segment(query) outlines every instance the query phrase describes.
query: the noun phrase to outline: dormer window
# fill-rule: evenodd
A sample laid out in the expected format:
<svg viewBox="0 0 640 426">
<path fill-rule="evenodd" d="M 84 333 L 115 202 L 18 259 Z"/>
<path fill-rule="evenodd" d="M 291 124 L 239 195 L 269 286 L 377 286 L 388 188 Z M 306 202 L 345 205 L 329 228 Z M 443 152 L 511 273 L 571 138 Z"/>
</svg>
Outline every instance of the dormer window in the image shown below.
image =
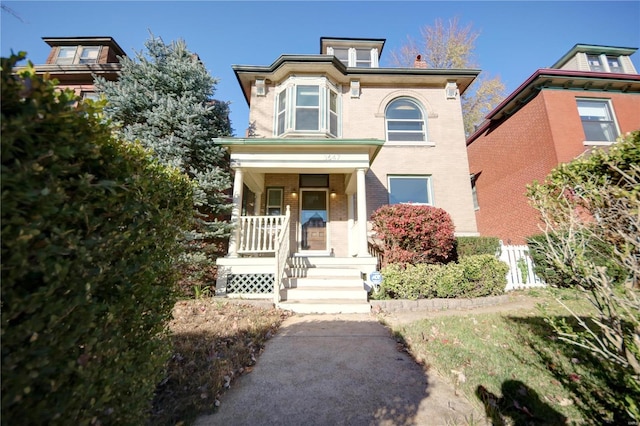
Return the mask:
<svg viewBox="0 0 640 426">
<path fill-rule="evenodd" d="M 55 62 L 62 65 L 79 64 L 93 64 L 98 62 L 100 46 L 61 46 L 59 49 L 58 55 Z"/>
<path fill-rule="evenodd" d="M 343 47 L 327 47 L 327 54 L 336 56 L 346 67 L 370 68 L 378 67 L 378 50 L 375 48 L 365 48 Z"/>
<path fill-rule="evenodd" d="M 291 77 L 285 83 L 276 98 L 276 136 L 282 136 L 293 135 L 297 136 L 304 135 L 330 137 L 334 138 L 338 137 L 339 107 L 338 89 L 324 77 L 312 78 Z"/>
<path fill-rule="evenodd" d="M 619 57 L 617 56 L 607 55 L 587 54 L 587 58 L 589 66 L 589 71 L 601 72 L 624 73 L 623 67 Z"/>
<path fill-rule="evenodd" d="M 611 56 L 607 56 L 607 63 L 611 72 L 618 73 L 623 73 L 622 67 L 620 61 L 618 57 Z"/>
</svg>

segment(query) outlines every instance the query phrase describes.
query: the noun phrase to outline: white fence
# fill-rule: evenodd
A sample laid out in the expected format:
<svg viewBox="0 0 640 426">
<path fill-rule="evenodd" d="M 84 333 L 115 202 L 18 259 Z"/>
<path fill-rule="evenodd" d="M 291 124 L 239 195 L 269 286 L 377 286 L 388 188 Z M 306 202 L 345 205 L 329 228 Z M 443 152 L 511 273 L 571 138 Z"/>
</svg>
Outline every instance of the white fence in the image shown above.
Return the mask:
<svg viewBox="0 0 640 426">
<path fill-rule="evenodd" d="M 509 265 L 509 271 L 507 274 L 507 282 L 506 291 L 517 289 L 524 289 L 534 287 L 539 287 L 547 285 L 534 273 L 532 259 L 529 254 L 529 249 L 527 245 L 504 245 L 500 241 L 500 248 L 501 250 L 500 259 Z"/>
</svg>

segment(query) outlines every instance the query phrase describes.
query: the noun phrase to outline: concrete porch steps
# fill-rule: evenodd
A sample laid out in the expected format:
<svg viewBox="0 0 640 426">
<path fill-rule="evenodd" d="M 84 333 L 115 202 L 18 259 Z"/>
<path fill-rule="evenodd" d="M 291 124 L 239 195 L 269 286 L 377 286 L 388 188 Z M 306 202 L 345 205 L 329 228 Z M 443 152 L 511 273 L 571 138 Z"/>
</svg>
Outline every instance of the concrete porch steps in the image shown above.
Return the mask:
<svg viewBox="0 0 640 426">
<path fill-rule="evenodd" d="M 371 309 L 358 261 L 351 258 L 315 257 L 295 257 L 289 259 L 285 287 L 281 292 L 281 302 L 277 305 L 281 308 L 299 313 L 368 313 Z"/>
</svg>

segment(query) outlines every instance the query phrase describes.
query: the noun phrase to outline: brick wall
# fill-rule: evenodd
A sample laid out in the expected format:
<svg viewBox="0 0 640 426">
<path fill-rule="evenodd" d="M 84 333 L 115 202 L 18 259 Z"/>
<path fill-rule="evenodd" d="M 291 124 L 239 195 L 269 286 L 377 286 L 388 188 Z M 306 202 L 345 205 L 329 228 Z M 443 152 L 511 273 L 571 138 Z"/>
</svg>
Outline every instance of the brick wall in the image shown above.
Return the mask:
<svg viewBox="0 0 640 426">
<path fill-rule="evenodd" d="M 525 194 L 527 185 L 535 180 L 543 181 L 550 171 L 560 163 L 570 161 L 585 151 L 583 127 L 577 110 L 576 98 L 585 97 L 610 99 L 622 134 L 640 128 L 640 96 L 616 93 L 554 90 L 543 90 L 533 99 L 505 121 L 487 131 L 473 142 L 468 148 L 470 172 L 481 173 L 476 183 L 478 201 L 481 209 L 475 211 L 480 235 L 500 237 L 506 244 L 525 244 L 526 237 L 541 233 L 538 212 L 530 206 Z"/>
</svg>

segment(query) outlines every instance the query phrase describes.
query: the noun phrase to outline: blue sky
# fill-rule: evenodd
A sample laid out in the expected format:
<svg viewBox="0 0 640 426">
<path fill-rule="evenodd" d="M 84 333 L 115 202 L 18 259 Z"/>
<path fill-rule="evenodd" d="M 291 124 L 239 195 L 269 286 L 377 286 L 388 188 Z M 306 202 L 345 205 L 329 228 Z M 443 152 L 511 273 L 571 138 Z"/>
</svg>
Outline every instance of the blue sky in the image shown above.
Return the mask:
<svg viewBox="0 0 640 426">
<path fill-rule="evenodd" d="M 550 66 L 577 43 L 640 48 L 640 1 L 378 1 L 152 1 L 2 1 L 18 18 L 3 10 L 1 14 L 1 53 L 4 58 L 12 51 L 26 51 L 33 64 L 45 63 L 49 48 L 41 37 L 92 36 L 112 36 L 129 56 L 142 49 L 151 32 L 166 42 L 182 38 L 191 51 L 198 53 L 210 73 L 218 79 L 215 98 L 231 102 L 231 119 L 236 135 L 243 136 L 248 120 L 248 108 L 231 67 L 235 64 L 250 65 L 270 65 L 281 54 L 318 54 L 320 37 L 385 38 L 386 43 L 382 53 L 381 66 L 390 65 L 389 53 L 403 45 L 409 37 L 419 39 L 421 29 L 439 18 L 445 21 L 457 17 L 462 25 L 471 24 L 480 35 L 476 43 L 476 60 L 480 69 L 491 76 L 499 75 L 510 93 L 537 69 Z M 631 57 L 636 68 L 640 71 L 640 51 Z"/>
</svg>

